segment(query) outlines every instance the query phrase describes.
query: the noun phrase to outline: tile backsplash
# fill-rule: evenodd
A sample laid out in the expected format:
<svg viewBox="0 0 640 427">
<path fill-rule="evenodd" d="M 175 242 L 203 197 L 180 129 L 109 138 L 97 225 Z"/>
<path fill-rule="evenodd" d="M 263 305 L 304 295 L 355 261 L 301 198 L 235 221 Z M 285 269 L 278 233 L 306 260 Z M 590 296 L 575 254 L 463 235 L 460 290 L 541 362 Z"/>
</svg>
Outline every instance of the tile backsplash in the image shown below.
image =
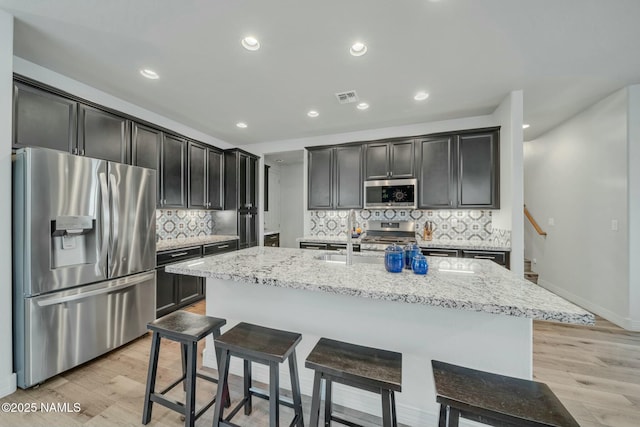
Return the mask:
<svg viewBox="0 0 640 427">
<path fill-rule="evenodd" d="M 430 221 L 434 223 L 434 239 L 443 240 L 495 241 L 510 246 L 510 230 L 492 229 L 492 214 L 490 210 L 405 210 L 387 209 L 385 210 L 356 210 L 356 225 L 365 231 L 368 220 L 416 221 L 416 231 L 421 232 L 426 222 Z M 348 211 L 309 211 L 310 219 L 310 232 L 311 236 L 336 237 L 346 236 L 346 224 Z"/>
<path fill-rule="evenodd" d="M 215 226 L 214 211 L 200 210 L 184 210 L 156 209 L 156 230 L 157 240 L 167 240 L 192 237 L 203 236 L 214 234 Z"/>
</svg>

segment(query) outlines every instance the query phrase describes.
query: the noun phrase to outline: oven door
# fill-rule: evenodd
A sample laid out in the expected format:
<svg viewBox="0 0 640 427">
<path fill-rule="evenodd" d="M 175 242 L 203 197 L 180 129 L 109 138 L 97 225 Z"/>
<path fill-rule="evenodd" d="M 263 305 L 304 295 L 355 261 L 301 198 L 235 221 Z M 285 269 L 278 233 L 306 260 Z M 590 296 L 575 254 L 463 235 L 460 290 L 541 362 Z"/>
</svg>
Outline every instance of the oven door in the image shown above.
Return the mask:
<svg viewBox="0 0 640 427">
<path fill-rule="evenodd" d="M 415 209 L 417 206 L 417 193 L 416 189 L 417 179 L 398 179 L 396 180 L 387 180 L 365 181 L 364 186 L 364 203 L 365 209 L 380 208 L 398 208 Z"/>
</svg>

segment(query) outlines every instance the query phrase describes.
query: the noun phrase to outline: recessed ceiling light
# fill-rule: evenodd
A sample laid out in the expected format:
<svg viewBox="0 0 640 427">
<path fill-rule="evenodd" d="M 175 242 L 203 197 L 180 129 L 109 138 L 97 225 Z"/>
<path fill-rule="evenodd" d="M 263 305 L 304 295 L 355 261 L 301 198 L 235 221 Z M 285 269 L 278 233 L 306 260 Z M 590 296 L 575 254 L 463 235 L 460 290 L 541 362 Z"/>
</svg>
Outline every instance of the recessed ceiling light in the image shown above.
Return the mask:
<svg viewBox="0 0 640 427">
<path fill-rule="evenodd" d="M 311 110 L 306 114 L 310 117 L 314 118 L 319 116 L 319 114 L 318 112 L 314 110 Z"/>
<path fill-rule="evenodd" d="M 245 123 L 244 122 L 240 122 L 236 123 L 236 125 L 238 128 L 246 128 L 249 126 Z"/>
<path fill-rule="evenodd" d="M 357 107 L 359 110 L 365 110 L 369 108 L 369 104 L 365 102 L 362 102 L 358 104 Z"/>
<path fill-rule="evenodd" d="M 530 127 L 530 124 L 523 124 L 522 127 L 524 129 L 526 129 Z"/>
<path fill-rule="evenodd" d="M 414 97 L 415 100 L 419 101 L 426 100 L 429 96 L 429 94 L 427 92 L 421 91 L 417 93 L 416 94 Z"/>
<path fill-rule="evenodd" d="M 154 79 L 159 79 L 159 75 L 154 71 L 150 69 L 141 69 L 140 72 L 141 75 L 146 78 L 156 80 Z"/>
<path fill-rule="evenodd" d="M 276 159 L 276 162 L 281 163 L 283 162 L 283 159 Z"/>
<path fill-rule="evenodd" d="M 354 56 L 360 56 L 364 55 L 367 51 L 367 47 L 364 43 L 360 42 L 356 42 L 351 46 L 350 50 L 350 54 Z"/>
<path fill-rule="evenodd" d="M 251 51 L 255 51 L 259 49 L 260 45 L 259 41 L 255 38 L 251 36 L 249 36 L 242 39 L 241 43 L 244 48 Z"/>
</svg>

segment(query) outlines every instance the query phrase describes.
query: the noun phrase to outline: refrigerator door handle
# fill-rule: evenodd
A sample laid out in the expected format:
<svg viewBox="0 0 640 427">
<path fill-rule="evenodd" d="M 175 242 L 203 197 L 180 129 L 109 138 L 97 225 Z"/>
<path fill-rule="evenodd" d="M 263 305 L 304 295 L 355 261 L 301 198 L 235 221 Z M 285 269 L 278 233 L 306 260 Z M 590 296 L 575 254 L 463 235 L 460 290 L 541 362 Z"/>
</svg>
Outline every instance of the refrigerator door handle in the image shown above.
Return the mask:
<svg viewBox="0 0 640 427">
<path fill-rule="evenodd" d="M 106 287 L 90 291 L 67 296 L 55 298 L 45 298 L 40 301 L 37 301 L 38 306 L 43 307 L 65 303 L 88 298 L 94 296 L 119 291 L 139 284 L 148 280 L 153 277 L 153 273 L 149 273 L 142 276 L 140 276 L 134 279 L 125 279 L 120 283 L 114 286 Z"/>
<path fill-rule="evenodd" d="M 107 268 L 106 261 L 108 245 L 110 238 L 110 232 L 109 228 L 111 220 L 108 199 L 108 186 L 105 173 L 100 173 L 99 176 L 102 204 L 102 247 L 100 253 L 100 260 L 97 267 L 104 270 L 105 278 Z"/>
<path fill-rule="evenodd" d="M 119 234 L 118 236 L 119 225 L 120 197 L 119 190 L 117 184 L 116 176 L 110 173 L 109 177 L 111 186 L 112 197 L 114 205 L 113 208 L 113 220 L 112 243 L 112 249 L 111 253 L 114 253 L 118 246 Z"/>
</svg>

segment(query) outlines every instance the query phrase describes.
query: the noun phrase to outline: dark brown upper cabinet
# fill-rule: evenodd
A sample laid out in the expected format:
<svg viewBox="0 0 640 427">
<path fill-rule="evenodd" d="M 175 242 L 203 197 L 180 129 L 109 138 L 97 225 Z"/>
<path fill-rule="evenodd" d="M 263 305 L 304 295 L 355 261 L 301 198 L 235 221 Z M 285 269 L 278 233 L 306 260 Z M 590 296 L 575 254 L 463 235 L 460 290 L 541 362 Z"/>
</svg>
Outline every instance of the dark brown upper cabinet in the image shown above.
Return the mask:
<svg viewBox="0 0 640 427">
<path fill-rule="evenodd" d="M 363 145 L 357 145 L 349 145 L 313 148 L 308 149 L 309 168 L 308 185 L 308 209 L 340 209 L 363 208 Z"/>
<path fill-rule="evenodd" d="M 70 152 L 77 148 L 77 102 L 57 95 L 19 82 L 14 82 L 13 112 L 13 144 L 15 148 L 31 146 L 35 146 Z"/>
<path fill-rule="evenodd" d="M 80 104 L 79 110 L 80 116 L 78 131 L 78 147 L 74 154 L 79 154 L 84 156 L 122 163 L 129 163 L 130 129 L 130 121 L 124 118 L 108 112 L 88 106 Z"/>
<path fill-rule="evenodd" d="M 410 140 L 373 142 L 366 144 L 365 155 L 365 180 L 375 180 L 409 178 L 413 178 L 415 174 L 414 142 L 411 138 Z"/>
<path fill-rule="evenodd" d="M 499 130 L 486 132 L 474 133 L 458 135 L 458 208 L 485 208 L 496 209 L 500 208 L 499 197 Z"/>
<path fill-rule="evenodd" d="M 138 166 L 156 170 L 156 184 L 157 192 L 156 205 L 160 208 L 161 194 L 161 174 L 160 155 L 163 136 L 162 131 L 157 129 L 133 122 L 132 127 L 131 156 L 131 165 Z"/>
<path fill-rule="evenodd" d="M 419 194 L 418 207 L 424 209 L 449 209 L 455 207 L 457 196 L 457 181 L 455 175 L 455 136 L 443 136 L 442 137 L 422 138 L 417 140 L 416 149 L 420 165 L 419 172 Z"/>
<path fill-rule="evenodd" d="M 194 142 L 189 142 L 189 180 L 188 184 L 189 190 L 189 208 L 212 209 L 222 209 L 222 151 Z"/>
<path fill-rule="evenodd" d="M 187 208 L 187 142 L 185 139 L 164 133 L 161 147 L 161 194 L 159 206 L 163 208 Z"/>
</svg>

